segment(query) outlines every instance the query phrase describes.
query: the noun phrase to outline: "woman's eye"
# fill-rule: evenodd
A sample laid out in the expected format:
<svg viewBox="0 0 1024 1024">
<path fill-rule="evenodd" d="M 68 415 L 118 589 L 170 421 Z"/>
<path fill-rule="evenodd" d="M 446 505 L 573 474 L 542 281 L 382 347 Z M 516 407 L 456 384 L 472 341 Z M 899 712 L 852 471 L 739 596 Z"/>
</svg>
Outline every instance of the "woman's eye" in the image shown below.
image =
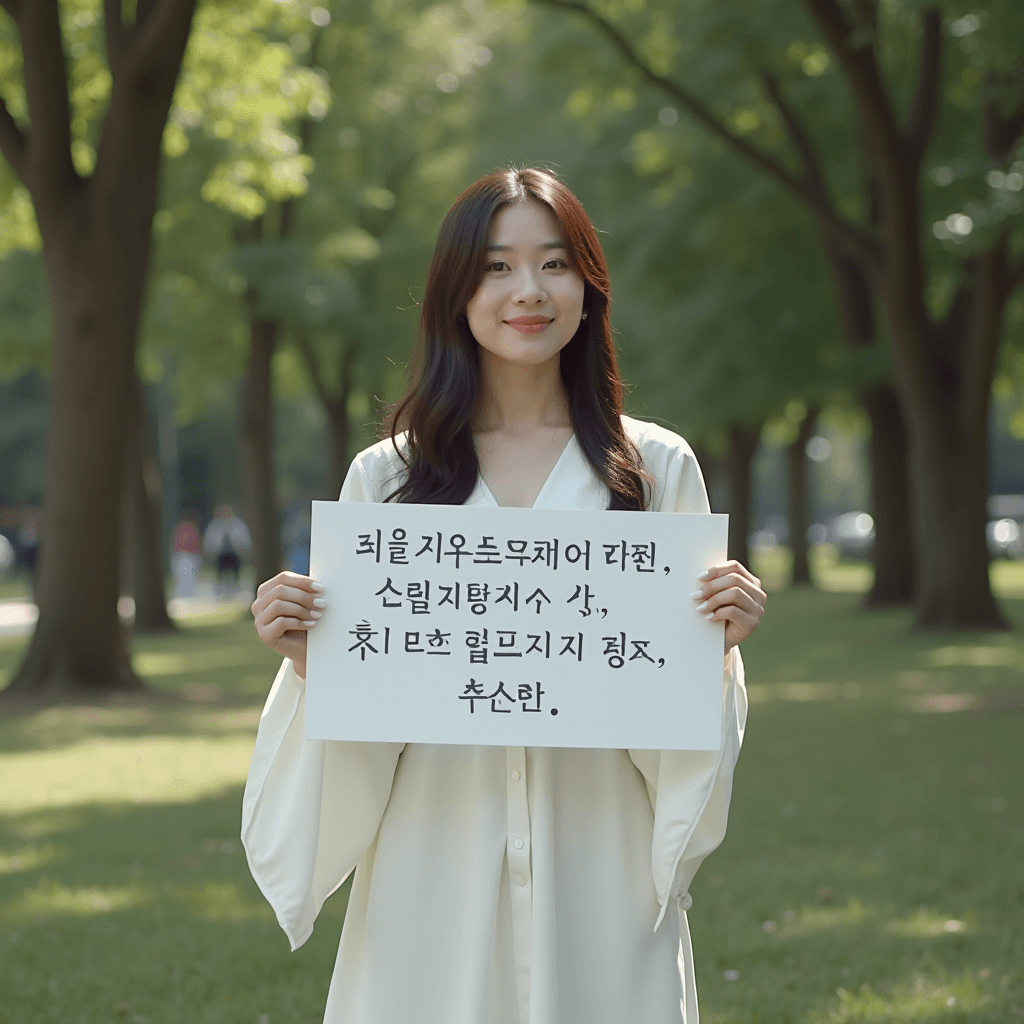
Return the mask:
<svg viewBox="0 0 1024 1024">
<path fill-rule="evenodd" d="M 542 269 L 565 269 L 568 265 L 564 260 L 557 258 L 552 258 L 544 263 Z M 509 265 L 504 261 L 499 260 L 490 262 L 487 266 L 487 270 L 497 272 L 505 271 L 510 269 Z"/>
</svg>

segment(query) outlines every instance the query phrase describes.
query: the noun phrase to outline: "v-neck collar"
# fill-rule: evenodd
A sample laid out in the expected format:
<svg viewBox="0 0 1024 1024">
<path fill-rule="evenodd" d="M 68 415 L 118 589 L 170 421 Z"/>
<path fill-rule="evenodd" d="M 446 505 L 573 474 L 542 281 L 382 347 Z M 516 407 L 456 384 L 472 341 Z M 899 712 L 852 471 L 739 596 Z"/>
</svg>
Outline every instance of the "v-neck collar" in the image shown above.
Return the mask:
<svg viewBox="0 0 1024 1024">
<path fill-rule="evenodd" d="M 549 472 L 532 504 L 529 508 L 537 508 L 541 500 L 545 495 L 571 448 L 576 447 L 577 439 L 574 431 L 559 456 Z M 496 500 L 485 481 L 482 474 L 478 472 L 478 485 L 487 502 L 497 508 L 518 508 L 523 506 L 502 506 Z"/>
</svg>

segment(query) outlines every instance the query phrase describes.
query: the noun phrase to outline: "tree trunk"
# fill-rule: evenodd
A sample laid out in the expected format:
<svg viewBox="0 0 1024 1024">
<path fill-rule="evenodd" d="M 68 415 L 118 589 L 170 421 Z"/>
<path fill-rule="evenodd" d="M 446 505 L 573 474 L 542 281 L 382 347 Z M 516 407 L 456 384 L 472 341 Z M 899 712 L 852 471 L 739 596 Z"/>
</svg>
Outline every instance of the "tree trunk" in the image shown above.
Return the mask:
<svg viewBox="0 0 1024 1024">
<path fill-rule="evenodd" d="M 916 530 L 915 627 L 919 629 L 1007 628 L 1007 623 L 991 591 L 986 535 L 988 484 L 988 442 L 991 383 L 1005 304 L 1001 269 L 994 265 L 999 255 L 994 250 L 981 256 L 973 285 L 962 287 L 944 323 L 937 328 L 922 322 L 901 287 L 888 288 L 885 298 L 910 440 L 911 474 L 911 502 Z M 919 364 L 911 364 L 905 354 L 916 347 L 926 354 Z"/>
<path fill-rule="evenodd" d="M 323 363 L 307 330 L 297 327 L 292 329 L 291 336 L 305 364 L 312 385 L 324 409 L 326 418 L 328 459 L 326 491 L 328 500 L 335 500 L 340 493 L 350 462 L 350 450 L 353 432 L 348 412 L 348 405 L 353 385 L 353 370 L 359 347 L 352 343 L 342 345 L 339 352 L 336 385 L 330 384 L 324 371 Z"/>
<path fill-rule="evenodd" d="M 135 230 L 142 217 L 130 203 L 128 182 L 122 191 L 103 200 L 85 193 L 79 216 L 46 226 L 44 256 L 54 316 L 53 366 L 47 442 L 46 487 L 37 582 L 40 616 L 26 655 L 8 692 L 56 697 L 117 689 L 141 689 L 143 685 L 132 669 L 117 610 L 119 591 L 119 530 L 127 441 L 132 425 L 135 336 L 149 251 L 149 233 Z"/>
<path fill-rule="evenodd" d="M 351 460 L 350 453 L 352 430 L 347 408 L 347 394 L 344 399 L 323 402 L 327 419 L 328 480 L 327 487 L 327 494 L 330 499 L 336 499 L 340 493 Z"/>
<path fill-rule="evenodd" d="M 796 438 L 786 449 L 787 481 L 787 495 L 790 543 L 793 561 L 791 583 L 796 585 L 811 584 L 808 554 L 809 505 L 808 486 L 808 473 L 806 447 L 808 442 L 813 435 L 819 410 L 813 407 L 808 411 L 800 425 Z"/>
<path fill-rule="evenodd" d="M 131 542 L 132 590 L 135 606 L 134 632 L 163 632 L 176 630 L 175 624 L 167 612 L 165 586 L 165 565 L 161 519 L 163 504 L 161 475 L 142 381 L 135 379 L 135 427 L 129 443 L 131 455 L 128 461 L 127 484 L 129 491 L 129 519 L 126 525 Z"/>
<path fill-rule="evenodd" d="M 1007 624 L 992 593 L 988 574 L 989 558 L 985 535 L 988 488 L 988 441 L 986 429 L 971 435 L 941 423 L 933 423 L 929 429 L 913 431 L 912 458 L 915 486 L 913 502 L 921 551 L 928 555 L 919 559 L 915 626 L 920 629 L 983 628 L 1006 628 Z"/>
<path fill-rule="evenodd" d="M 865 607 L 903 606 L 912 602 L 914 593 L 914 545 L 910 504 L 908 445 L 905 423 L 898 396 L 891 385 L 882 383 L 864 390 L 859 397 L 871 423 L 869 456 L 871 503 L 875 532 L 873 556 L 874 582 L 865 599 Z"/>
<path fill-rule="evenodd" d="M 281 567 L 281 555 L 277 515 L 274 458 L 274 439 L 272 389 L 272 361 L 279 330 L 279 323 L 276 319 L 258 318 L 251 321 L 250 349 L 247 364 L 239 388 L 239 426 L 242 454 L 242 465 L 247 501 L 247 516 L 253 540 L 253 560 L 257 586 L 278 573 Z"/>
<path fill-rule="evenodd" d="M 760 438 L 760 427 L 738 424 L 729 426 L 729 448 L 727 462 L 729 529 L 728 556 L 746 566 L 750 565 L 748 538 L 750 530 L 751 508 L 751 475 L 753 459 L 758 447 Z"/>
<path fill-rule="evenodd" d="M 875 580 L 864 602 L 867 607 L 908 605 L 913 599 L 914 573 L 914 549 L 909 501 L 909 468 L 906 431 L 899 396 L 891 383 L 881 382 L 865 389 L 859 397 L 873 427 L 868 452 L 875 539 L 872 554 Z M 835 285 L 840 316 L 847 344 L 854 350 L 866 350 L 878 344 L 876 311 L 870 283 L 861 267 L 838 249 L 834 243 L 826 238 L 826 248 Z M 875 190 L 873 186 L 868 188 L 872 211 L 872 224 L 877 226 L 879 215 Z"/>
<path fill-rule="evenodd" d="M 705 445 L 691 442 L 691 447 L 700 467 L 712 512 L 720 512 L 721 496 L 720 476 L 723 471 L 723 465 L 726 461 L 723 457 L 712 455 Z"/>
<path fill-rule="evenodd" d="M 106 32 L 113 81 L 98 143 L 95 169 L 90 179 L 79 176 L 72 161 L 67 69 L 56 2 L 7 5 L 21 37 L 25 88 L 31 131 L 23 134 L 0 103 L 0 148 L 29 191 L 42 238 L 53 325 L 52 365 L 42 537 L 37 590 L 41 613 L 24 659 L 6 693 L 54 699 L 144 688 L 132 667 L 118 615 L 119 522 L 135 376 L 135 344 L 150 256 L 162 138 L 195 7 L 195 0 L 159 5 L 139 0 L 133 33 L 122 26 L 120 5 L 104 5 L 105 17 L 117 20 Z"/>
</svg>

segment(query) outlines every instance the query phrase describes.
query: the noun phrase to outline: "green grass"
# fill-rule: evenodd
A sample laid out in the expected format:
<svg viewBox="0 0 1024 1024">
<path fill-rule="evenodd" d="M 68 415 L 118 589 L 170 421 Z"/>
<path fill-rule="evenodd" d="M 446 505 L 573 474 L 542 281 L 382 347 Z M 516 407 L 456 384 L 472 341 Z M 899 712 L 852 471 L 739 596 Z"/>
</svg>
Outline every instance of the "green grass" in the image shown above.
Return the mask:
<svg viewBox="0 0 1024 1024">
<path fill-rule="evenodd" d="M 860 612 L 850 577 L 863 567 L 818 564 L 822 589 L 772 593 L 765 626 L 744 649 L 752 707 L 737 775 L 730 833 L 694 881 L 691 919 L 704 1019 L 709 1024 L 875 1022 L 1005 1024 L 1024 1016 L 1024 633 L 926 636 L 909 633 L 906 613 Z M 249 875 L 237 837 L 241 793 L 259 710 L 278 661 L 257 642 L 247 616 L 195 619 L 180 636 L 134 641 L 136 663 L 154 685 L 185 697 L 178 703 L 42 710 L 0 720 L 0 1023 L 5 1024 L 201 1024 L 299 1024 L 320 1021 L 348 893 L 330 899 L 308 944 L 293 955 Z M 1024 595 L 1024 577 L 1016 566 L 995 566 L 994 577 L 1003 594 Z M 24 643 L 0 641 L 0 686 L 13 669 Z M 1004 602 L 1009 616 L 1024 624 L 1024 600 L 1014 596 Z"/>
<path fill-rule="evenodd" d="M 31 598 L 31 588 L 28 582 L 22 576 L 9 573 L 0 575 L 0 600 L 27 600 Z"/>
</svg>

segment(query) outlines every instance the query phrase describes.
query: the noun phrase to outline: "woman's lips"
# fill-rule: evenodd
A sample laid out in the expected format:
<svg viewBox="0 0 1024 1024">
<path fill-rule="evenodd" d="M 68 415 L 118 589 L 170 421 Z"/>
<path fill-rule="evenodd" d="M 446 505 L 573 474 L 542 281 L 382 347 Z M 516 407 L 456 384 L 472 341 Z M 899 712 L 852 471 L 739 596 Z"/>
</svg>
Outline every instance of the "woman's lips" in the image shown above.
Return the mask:
<svg viewBox="0 0 1024 1024">
<path fill-rule="evenodd" d="M 536 334 L 544 330 L 554 320 L 547 318 L 532 318 L 522 318 L 514 320 L 506 321 L 509 326 L 523 334 Z"/>
</svg>

